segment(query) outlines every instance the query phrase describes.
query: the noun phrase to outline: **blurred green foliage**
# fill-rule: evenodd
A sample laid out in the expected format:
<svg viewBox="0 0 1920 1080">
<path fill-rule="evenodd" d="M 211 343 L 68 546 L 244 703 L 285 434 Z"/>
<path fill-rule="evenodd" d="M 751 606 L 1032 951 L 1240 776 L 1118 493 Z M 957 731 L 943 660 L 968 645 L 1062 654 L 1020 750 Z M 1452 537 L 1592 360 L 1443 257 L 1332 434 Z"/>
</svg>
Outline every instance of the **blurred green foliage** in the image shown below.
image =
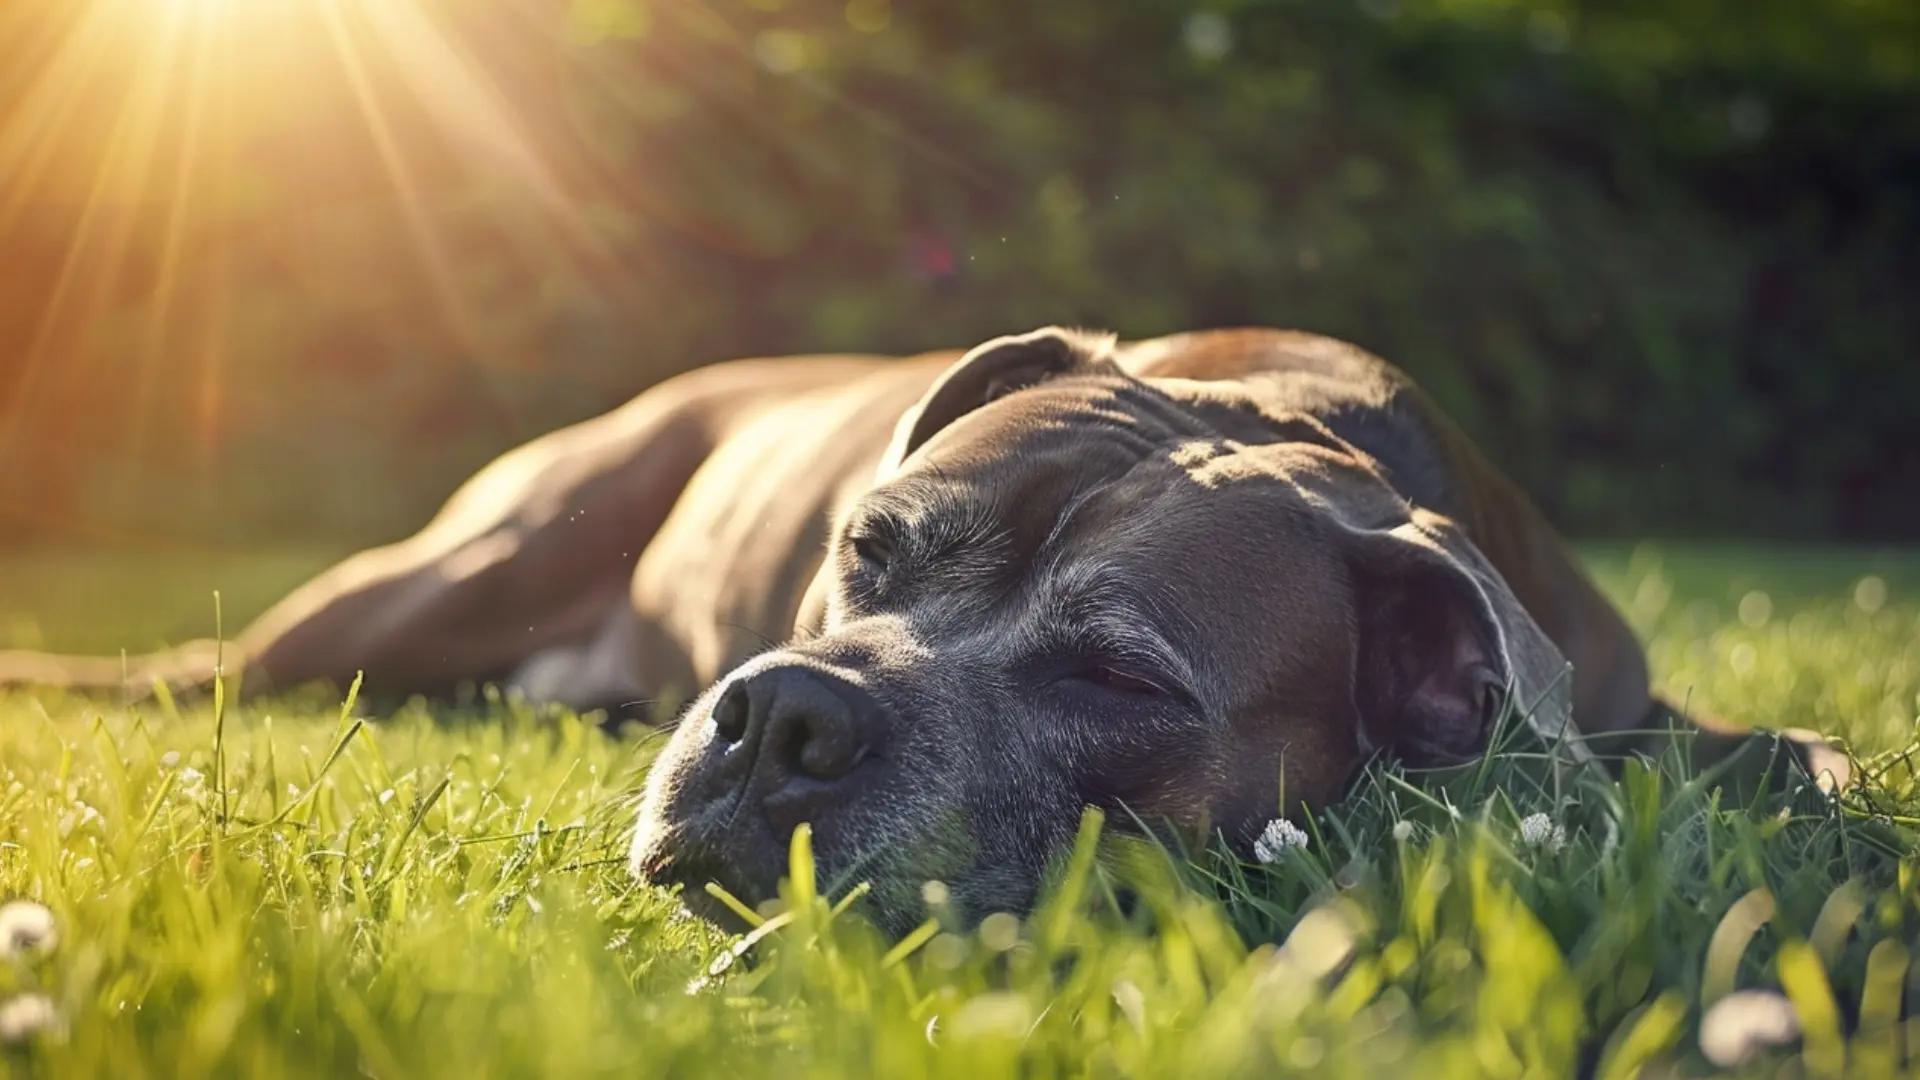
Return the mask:
<svg viewBox="0 0 1920 1080">
<path fill-rule="evenodd" d="M 1355 340 L 1406 367 L 1568 529 L 1902 538 L 1919 536 L 1920 364 L 1920 8 L 1906 0 L 1426 0 L 897 4 L 884 0 L 554 0 L 475 5 L 423 4 L 532 140 L 552 187 L 545 192 L 446 134 L 427 98 L 370 50 L 374 86 L 421 200 L 406 218 L 350 94 L 320 84 L 263 122 L 237 161 L 240 191 L 219 225 L 230 261 L 218 393 L 207 392 L 203 352 L 163 349 L 156 389 L 130 406 L 125 383 L 97 377 L 144 344 L 151 293 L 135 275 L 77 343 L 70 394 L 50 399 L 0 475 L 16 536 L 128 531 L 196 538 L 214 526 L 266 534 L 392 535 L 414 526 L 463 473 L 511 443 L 605 407 L 676 369 L 745 353 L 943 348 L 1050 321 L 1094 324 L 1137 335 L 1243 322 L 1299 326 Z M 67 235 L 53 214 L 20 243 L 50 259 Z M 503 34 L 502 9 L 530 30 Z M 179 303 L 208 306 L 188 281 Z M 442 274 L 419 248 L 433 236 Z"/>
</svg>

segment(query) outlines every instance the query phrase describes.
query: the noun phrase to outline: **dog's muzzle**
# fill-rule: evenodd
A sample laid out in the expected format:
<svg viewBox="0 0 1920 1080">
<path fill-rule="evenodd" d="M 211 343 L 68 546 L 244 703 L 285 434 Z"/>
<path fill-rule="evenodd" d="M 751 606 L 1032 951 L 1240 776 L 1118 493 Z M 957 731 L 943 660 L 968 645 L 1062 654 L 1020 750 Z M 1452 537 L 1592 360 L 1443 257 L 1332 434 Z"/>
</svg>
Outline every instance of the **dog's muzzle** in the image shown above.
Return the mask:
<svg viewBox="0 0 1920 1080">
<path fill-rule="evenodd" d="M 711 724 L 710 739 L 673 806 L 674 825 L 646 858 L 641 868 L 652 878 L 684 884 L 688 900 L 698 904 L 700 889 L 712 879 L 752 903 L 771 896 L 785 863 L 785 848 L 794 828 L 805 821 L 818 825 L 851 797 L 878 764 L 891 726 L 886 708 L 868 690 L 839 675 L 799 663 L 785 663 L 760 669 L 731 680 L 716 696 L 707 715 L 692 721 Z"/>
</svg>

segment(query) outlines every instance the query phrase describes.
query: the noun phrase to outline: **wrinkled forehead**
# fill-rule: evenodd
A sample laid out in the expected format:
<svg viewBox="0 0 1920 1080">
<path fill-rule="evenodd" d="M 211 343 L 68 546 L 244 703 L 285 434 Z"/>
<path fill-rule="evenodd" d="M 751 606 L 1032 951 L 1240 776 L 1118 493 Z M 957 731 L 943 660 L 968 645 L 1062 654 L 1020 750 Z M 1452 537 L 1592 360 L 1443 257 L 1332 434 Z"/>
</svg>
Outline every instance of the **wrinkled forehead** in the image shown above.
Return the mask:
<svg viewBox="0 0 1920 1080">
<path fill-rule="evenodd" d="M 1320 446 L 1305 443 L 1251 446 L 1223 436 L 1187 406 L 1134 379 L 1100 376 L 1063 379 L 992 402 L 961 418 L 929 440 L 875 496 L 904 508 L 922 502 L 924 513 L 953 512 L 1014 524 L 1050 521 L 1064 508 L 1075 507 L 1077 518 L 1097 522 L 1101 506 L 1149 499 L 1187 516 L 1234 515 L 1283 503 L 1310 513 L 1318 492 L 1337 485 L 1354 464 Z"/>
<path fill-rule="evenodd" d="M 935 437 L 865 503 L 915 531 L 952 538 L 944 564 L 955 574 L 995 569 L 1031 585 L 1047 584 L 1078 592 L 1114 592 L 1112 581 L 1130 581 L 1134 594 L 1187 594 L 1204 598 L 1273 572 L 1276 562 L 1298 564 L 1302 572 L 1318 572 L 1302 547 L 1315 508 L 1297 480 L 1306 473 L 1328 468 L 1326 452 L 1319 447 L 1250 447 L 1221 437 L 1177 403 L 1136 382 L 1104 378 L 1064 381 L 1014 394 L 965 416 Z M 995 549 L 991 561 L 960 557 L 968 547 Z"/>
<path fill-rule="evenodd" d="M 1052 533 L 1060 512 L 1114 486 L 1163 455 L 1173 442 L 1199 434 L 1198 425 L 1144 386 L 1118 377 L 1064 379 L 993 401 L 960 418 L 934 436 L 864 500 L 869 508 L 887 511 L 907 523 L 948 532 L 994 530 L 1029 555 Z"/>
<path fill-rule="evenodd" d="M 1018 471 L 1022 461 L 1082 452 L 1094 455 L 1087 463 L 1089 470 L 1132 464 L 1182 432 L 1197 433 L 1204 430 L 1196 418 L 1143 383 L 1117 376 L 1094 375 L 1063 378 L 992 401 L 962 416 L 931 437 L 906 465 L 932 468 L 945 474 L 1002 477 Z"/>
</svg>

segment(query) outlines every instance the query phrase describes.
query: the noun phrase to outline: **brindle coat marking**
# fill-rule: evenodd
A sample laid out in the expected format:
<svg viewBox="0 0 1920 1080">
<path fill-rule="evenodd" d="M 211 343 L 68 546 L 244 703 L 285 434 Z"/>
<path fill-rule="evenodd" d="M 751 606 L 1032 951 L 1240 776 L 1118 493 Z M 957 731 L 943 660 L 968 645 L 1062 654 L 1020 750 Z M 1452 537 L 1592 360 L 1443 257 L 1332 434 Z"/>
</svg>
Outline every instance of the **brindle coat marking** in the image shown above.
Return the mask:
<svg viewBox="0 0 1920 1080">
<path fill-rule="evenodd" d="M 1495 714 L 1513 696 L 1549 734 L 1574 721 L 1585 736 L 1641 726 L 1654 711 L 1640 646 L 1544 521 L 1393 366 L 1355 347 L 1311 334 L 1271 330 L 1208 331 L 1136 343 L 1049 328 L 956 354 L 740 361 L 696 371 L 650 390 L 619 410 L 516 449 L 483 470 L 416 537 L 356 556 L 295 592 L 239 636 L 247 691 L 355 675 L 388 692 L 444 693 L 473 680 L 509 680 L 533 697 L 589 707 L 703 692 L 651 773 L 634 843 L 634 867 L 661 880 L 719 880 L 751 899 L 771 891 L 791 827 L 809 820 L 828 876 L 872 879 L 881 920 L 903 926 L 922 880 L 943 878 L 966 910 L 1022 906 L 1088 802 L 1246 840 L 1287 800 L 1319 807 L 1338 798 L 1355 765 L 1377 749 L 1417 762 L 1458 762 L 1480 754 Z M 0 653 L 0 681 L 118 685 L 122 662 Z M 204 643 L 134 661 L 132 679 L 205 680 L 210 652 Z"/>
</svg>

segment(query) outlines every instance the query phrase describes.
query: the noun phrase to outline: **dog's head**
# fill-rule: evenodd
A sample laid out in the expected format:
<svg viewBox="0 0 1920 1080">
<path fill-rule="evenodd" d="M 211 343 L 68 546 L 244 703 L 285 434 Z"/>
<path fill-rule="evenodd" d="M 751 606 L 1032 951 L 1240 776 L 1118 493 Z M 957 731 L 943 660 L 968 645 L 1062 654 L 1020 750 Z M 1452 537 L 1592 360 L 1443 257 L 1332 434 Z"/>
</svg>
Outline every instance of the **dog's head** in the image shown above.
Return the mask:
<svg viewBox="0 0 1920 1080">
<path fill-rule="evenodd" d="M 743 665 L 698 699 L 651 772 L 632 856 L 642 874 L 697 886 L 710 878 L 753 900 L 774 889 L 792 828 L 811 821 L 824 881 L 870 881 L 879 920 L 898 931 L 918 920 L 921 883 L 938 878 L 965 912 L 1024 907 L 1088 804 L 1110 809 L 1109 818 L 1248 840 L 1283 810 L 1335 800 L 1357 763 L 1377 749 L 1416 763 L 1462 762 L 1481 753 L 1503 700 L 1557 675 L 1558 655 L 1451 521 L 1408 506 L 1369 458 L 1308 417 L 1277 412 L 1243 383 L 1143 377 L 1122 370 L 1109 339 L 1051 329 L 983 344 L 958 362 L 901 421 L 876 483 L 838 522 L 818 587 L 827 599 L 821 630 Z"/>
</svg>

